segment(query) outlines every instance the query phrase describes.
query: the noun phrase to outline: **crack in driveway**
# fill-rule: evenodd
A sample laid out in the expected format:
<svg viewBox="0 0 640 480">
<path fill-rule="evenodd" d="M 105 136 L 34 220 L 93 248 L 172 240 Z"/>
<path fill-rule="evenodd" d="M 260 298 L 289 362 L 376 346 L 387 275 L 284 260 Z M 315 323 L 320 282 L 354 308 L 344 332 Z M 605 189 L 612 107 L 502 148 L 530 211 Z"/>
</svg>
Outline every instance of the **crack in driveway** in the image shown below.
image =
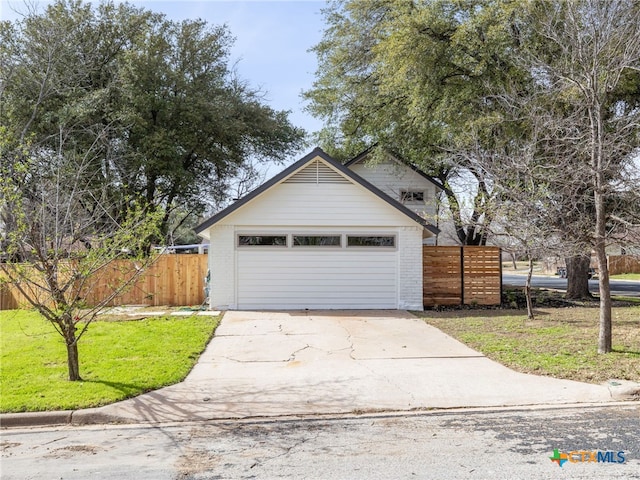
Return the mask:
<svg viewBox="0 0 640 480">
<path fill-rule="evenodd" d="M 298 349 L 293 352 L 292 353 L 287 361 L 294 361 L 296 360 L 296 356 L 301 352 L 311 348 L 314 348 L 309 345 L 308 343 L 307 345 L 303 347 Z"/>
</svg>

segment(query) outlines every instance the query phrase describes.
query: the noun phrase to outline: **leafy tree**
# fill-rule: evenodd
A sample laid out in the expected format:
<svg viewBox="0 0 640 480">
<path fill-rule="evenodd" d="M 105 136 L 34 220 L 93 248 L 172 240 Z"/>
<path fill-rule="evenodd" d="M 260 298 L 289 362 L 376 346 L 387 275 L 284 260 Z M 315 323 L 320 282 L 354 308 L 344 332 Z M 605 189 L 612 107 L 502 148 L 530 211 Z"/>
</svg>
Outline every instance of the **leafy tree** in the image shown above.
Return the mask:
<svg viewBox="0 0 640 480">
<path fill-rule="evenodd" d="M 128 52 L 126 68 L 123 73 L 123 96 L 125 103 L 131 106 L 130 127 L 126 132 L 130 156 L 119 165 L 118 176 L 128 180 L 128 189 L 144 194 L 150 204 L 166 207 L 164 223 L 168 221 L 171 211 L 178 206 L 187 207 L 200 214 L 205 205 L 202 197 L 221 198 L 227 193 L 231 181 L 251 158 L 277 159 L 299 148 L 303 133 L 288 122 L 286 112 L 277 112 L 262 103 L 260 93 L 252 89 L 228 68 L 228 50 L 232 41 L 225 27 L 210 28 L 204 21 L 185 21 L 179 24 L 165 20 L 157 23 L 132 51 Z"/>
<path fill-rule="evenodd" d="M 251 160 L 278 159 L 297 151 L 302 145 L 304 132 L 289 123 L 288 112 L 274 110 L 263 102 L 262 94 L 237 76 L 229 65 L 228 52 L 233 40 L 225 26 L 211 26 L 202 20 L 169 21 L 163 16 L 123 3 L 104 2 L 95 7 L 78 0 L 60 0 L 47 7 L 44 13 L 31 12 L 23 20 L 2 24 L 0 54 L 3 67 L 0 95 L 2 116 L 0 124 L 23 140 L 27 138 L 35 146 L 49 149 L 59 136 L 61 124 L 68 136 L 63 144 L 67 148 L 92 149 L 95 170 L 102 172 L 94 181 L 109 183 L 114 194 L 144 199 L 148 208 L 163 211 L 162 234 L 167 235 L 173 211 L 199 215 L 205 209 L 207 197 L 223 198 L 236 174 Z"/>
<path fill-rule="evenodd" d="M 171 212 L 168 225 L 168 232 L 166 236 L 167 241 L 167 245 L 186 245 L 197 244 L 201 241 L 193 229 L 200 223 L 200 217 L 191 212 L 187 212 L 176 209 Z"/>
<path fill-rule="evenodd" d="M 306 93 L 311 112 L 328 122 L 320 138 L 326 142 L 334 142 L 344 151 L 351 154 L 374 142 L 396 152 L 438 178 L 449 188 L 445 192 L 458 239 L 463 244 L 486 244 L 493 200 L 493 183 L 482 168 L 483 160 L 505 150 L 503 126 L 496 122 L 496 103 L 492 98 L 507 84 L 519 84 L 527 80 L 527 74 L 505 53 L 514 40 L 504 19 L 510 17 L 515 6 L 498 8 L 491 2 L 442 1 L 424 2 L 409 2 L 398 0 L 334 1 L 325 12 L 328 25 L 323 40 L 314 48 L 319 60 L 319 69 L 314 87 Z M 452 194 L 462 179 L 464 185 L 459 195 Z M 468 179 L 472 179 L 472 188 L 467 187 Z"/>
<path fill-rule="evenodd" d="M 210 195 L 224 196 L 236 173 L 265 158 L 279 158 L 300 148 L 304 132 L 290 124 L 286 112 L 275 111 L 265 104 L 259 92 L 237 77 L 228 64 L 228 50 L 232 40 L 226 27 L 212 27 L 201 21 L 172 22 L 160 15 L 123 3 L 103 2 L 95 8 L 79 0 L 59 1 L 49 5 L 43 13 L 32 11 L 16 22 L 0 22 L 0 215 L 2 260 L 0 271 L 61 334 L 67 347 L 70 380 L 80 380 L 77 344 L 101 308 L 129 285 L 153 258 L 147 254 L 152 243 L 163 239 L 202 212 Z M 121 271 L 121 279 L 110 286 L 110 293 L 95 305 L 87 305 L 84 298 L 103 281 L 104 273 L 124 257 L 135 260 L 136 269 Z"/>
</svg>

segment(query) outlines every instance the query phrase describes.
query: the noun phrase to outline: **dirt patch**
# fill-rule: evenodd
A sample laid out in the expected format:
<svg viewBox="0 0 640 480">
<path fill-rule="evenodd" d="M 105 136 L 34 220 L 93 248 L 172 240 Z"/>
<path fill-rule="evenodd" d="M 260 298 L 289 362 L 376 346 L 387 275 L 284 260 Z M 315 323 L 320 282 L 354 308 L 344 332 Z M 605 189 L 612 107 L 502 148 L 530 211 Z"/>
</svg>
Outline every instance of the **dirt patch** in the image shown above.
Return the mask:
<svg viewBox="0 0 640 480">
<path fill-rule="evenodd" d="M 177 465 L 178 474 L 179 474 L 178 478 L 189 478 L 201 472 L 209 471 L 213 470 L 220 465 L 221 460 L 220 456 L 215 455 L 206 448 L 199 449 L 193 448 L 187 448 Z"/>
<path fill-rule="evenodd" d="M 97 316 L 96 320 L 101 321 L 136 321 L 154 317 L 162 317 L 171 315 L 192 313 L 194 315 L 205 309 L 200 306 L 177 307 L 159 306 L 124 305 L 126 306 L 111 307 L 105 310 Z"/>
<path fill-rule="evenodd" d="M 70 445 L 63 447 L 54 449 L 49 452 L 45 457 L 60 458 L 68 458 L 80 454 L 96 455 L 100 451 L 99 447 L 92 445 Z"/>
</svg>

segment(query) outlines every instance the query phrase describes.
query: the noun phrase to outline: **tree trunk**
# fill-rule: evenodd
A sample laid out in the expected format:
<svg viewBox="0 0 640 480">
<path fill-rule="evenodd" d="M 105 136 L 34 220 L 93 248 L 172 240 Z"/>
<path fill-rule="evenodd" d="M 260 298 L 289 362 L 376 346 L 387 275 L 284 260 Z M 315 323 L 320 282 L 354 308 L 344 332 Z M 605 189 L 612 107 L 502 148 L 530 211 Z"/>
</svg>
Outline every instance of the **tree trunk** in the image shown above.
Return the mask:
<svg viewBox="0 0 640 480">
<path fill-rule="evenodd" d="M 528 259 L 528 271 L 526 280 L 525 285 L 525 294 L 527 306 L 527 311 L 528 319 L 533 320 L 534 317 L 531 294 L 531 281 L 533 270 L 533 258 L 529 254 Z"/>
<path fill-rule="evenodd" d="M 595 198 L 596 217 L 595 240 L 595 249 L 598 267 L 600 303 L 599 335 L 598 342 L 598 353 L 608 353 L 612 351 L 612 311 L 609 276 L 605 247 L 606 231 L 606 217 L 605 196 L 600 192 L 605 180 L 600 172 L 597 176 L 597 181 L 594 198 Z"/>
<path fill-rule="evenodd" d="M 67 350 L 68 372 L 70 381 L 81 381 L 82 379 L 79 372 L 79 361 L 77 341 L 74 339 L 71 343 L 67 341 L 66 344 Z"/>
<path fill-rule="evenodd" d="M 481 225 L 477 224 L 477 219 L 479 219 L 481 214 L 476 210 L 474 205 L 474 210 L 471 215 L 471 222 L 467 225 L 463 222 L 461 214 L 461 208 L 456 196 L 449 190 L 446 194 L 449 202 L 449 206 L 457 237 L 462 245 L 477 246 L 486 245 L 486 233 L 484 227 Z"/>
<path fill-rule="evenodd" d="M 605 250 L 603 243 L 602 248 L 596 245 L 596 253 L 598 261 L 599 290 L 600 294 L 600 319 L 599 328 L 598 353 L 608 353 L 612 351 L 612 307 L 610 290 L 609 275 Z"/>
<path fill-rule="evenodd" d="M 592 298 L 590 291 L 589 293 L 588 275 L 590 264 L 590 256 L 586 255 L 578 255 L 576 256 L 565 258 L 567 269 L 568 284 L 567 289 L 566 298 L 571 299 L 583 299 Z"/>
</svg>

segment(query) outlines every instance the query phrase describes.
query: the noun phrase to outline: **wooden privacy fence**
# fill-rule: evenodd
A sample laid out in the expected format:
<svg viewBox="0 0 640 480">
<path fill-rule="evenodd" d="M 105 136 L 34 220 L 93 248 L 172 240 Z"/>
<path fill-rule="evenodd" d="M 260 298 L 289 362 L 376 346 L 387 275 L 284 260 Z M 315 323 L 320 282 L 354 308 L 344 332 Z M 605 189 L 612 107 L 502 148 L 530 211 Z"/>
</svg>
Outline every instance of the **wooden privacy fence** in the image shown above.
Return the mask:
<svg viewBox="0 0 640 480">
<path fill-rule="evenodd" d="M 114 298 L 108 305 L 144 305 L 155 306 L 164 305 L 173 306 L 202 304 L 204 300 L 204 280 L 207 270 L 207 254 L 172 254 L 170 255 L 160 255 L 152 265 L 122 294 Z M 88 305 L 93 305 L 112 294 L 111 286 L 117 284 L 119 280 L 126 276 L 128 270 L 136 268 L 135 262 L 127 260 L 119 260 L 111 263 L 103 273 L 93 283 L 93 287 L 86 293 L 85 300 Z M 14 309 L 28 306 L 27 302 L 15 286 L 8 284 L 0 284 L 0 310 Z"/>
<path fill-rule="evenodd" d="M 627 273 L 640 273 L 640 256 L 630 255 L 622 255 L 618 256 L 609 256 L 608 259 L 609 275 L 615 275 Z"/>
<path fill-rule="evenodd" d="M 423 246 L 423 302 L 425 307 L 456 305 L 499 305 L 501 301 L 502 286 L 501 253 L 499 247 L 473 246 L 456 247 L 452 246 Z"/>
</svg>

